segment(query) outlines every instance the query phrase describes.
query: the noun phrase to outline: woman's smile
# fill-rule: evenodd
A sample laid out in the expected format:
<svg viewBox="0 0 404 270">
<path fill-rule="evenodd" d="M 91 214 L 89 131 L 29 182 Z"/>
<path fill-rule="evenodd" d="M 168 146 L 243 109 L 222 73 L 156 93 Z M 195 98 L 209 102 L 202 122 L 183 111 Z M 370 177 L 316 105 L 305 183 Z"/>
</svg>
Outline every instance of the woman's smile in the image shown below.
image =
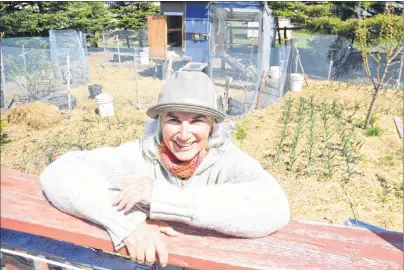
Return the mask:
<svg viewBox="0 0 404 270">
<path fill-rule="evenodd" d="M 188 161 L 194 158 L 202 150 L 208 148 L 208 140 L 212 127 L 212 120 L 208 117 L 195 113 L 177 112 L 162 113 L 161 125 L 163 141 L 172 154 L 179 160 L 184 161 Z"/>
<path fill-rule="evenodd" d="M 181 142 L 174 141 L 175 144 L 180 151 L 187 151 L 191 149 L 194 144 L 194 142 L 190 143 L 179 143 Z"/>
</svg>

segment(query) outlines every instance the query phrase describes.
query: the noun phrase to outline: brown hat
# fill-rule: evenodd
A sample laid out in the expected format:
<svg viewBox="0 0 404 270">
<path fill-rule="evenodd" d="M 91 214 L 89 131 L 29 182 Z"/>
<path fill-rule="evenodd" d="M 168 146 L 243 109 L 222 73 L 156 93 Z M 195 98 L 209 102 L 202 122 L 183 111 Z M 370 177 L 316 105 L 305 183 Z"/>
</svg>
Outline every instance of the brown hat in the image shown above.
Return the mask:
<svg viewBox="0 0 404 270">
<path fill-rule="evenodd" d="M 218 110 L 214 83 L 205 73 L 198 71 L 177 71 L 171 75 L 169 79 L 163 87 L 163 89 L 159 96 L 158 104 L 152 107 L 147 110 L 147 115 L 152 118 L 156 118 L 162 112 L 172 111 L 191 112 L 213 117 L 218 124 L 225 119 L 225 114 L 219 110 Z"/>
</svg>

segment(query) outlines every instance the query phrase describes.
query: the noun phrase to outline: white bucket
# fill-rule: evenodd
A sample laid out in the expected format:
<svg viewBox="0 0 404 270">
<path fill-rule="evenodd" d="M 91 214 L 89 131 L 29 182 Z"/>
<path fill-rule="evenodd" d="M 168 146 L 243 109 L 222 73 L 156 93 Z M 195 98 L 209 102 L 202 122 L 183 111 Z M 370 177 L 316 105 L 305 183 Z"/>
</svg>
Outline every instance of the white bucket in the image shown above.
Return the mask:
<svg viewBox="0 0 404 270">
<path fill-rule="evenodd" d="M 281 67 L 279 66 L 271 66 L 270 68 L 270 72 L 269 72 L 272 79 L 277 80 L 279 80 L 281 73 Z"/>
<path fill-rule="evenodd" d="M 140 64 L 143 65 L 149 65 L 149 48 L 145 47 L 145 49 L 144 47 L 140 53 L 139 51 L 140 60 Z"/>
<path fill-rule="evenodd" d="M 115 116 L 114 115 L 113 98 L 111 94 L 107 93 L 101 93 L 95 97 L 98 107 L 98 112 L 101 117 L 111 116 Z"/>
<path fill-rule="evenodd" d="M 302 90 L 303 80 L 304 78 L 302 74 L 296 73 L 291 73 L 290 76 L 290 90 L 296 92 L 300 92 Z"/>
</svg>

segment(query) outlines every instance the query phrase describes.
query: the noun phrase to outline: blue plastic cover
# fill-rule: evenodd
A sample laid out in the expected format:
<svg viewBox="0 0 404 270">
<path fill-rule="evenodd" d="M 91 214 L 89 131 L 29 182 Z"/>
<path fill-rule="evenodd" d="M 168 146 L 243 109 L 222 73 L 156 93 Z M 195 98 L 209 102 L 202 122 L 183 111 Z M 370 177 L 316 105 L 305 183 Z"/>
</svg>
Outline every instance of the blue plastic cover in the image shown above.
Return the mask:
<svg viewBox="0 0 404 270">
<path fill-rule="evenodd" d="M 209 25 L 208 19 L 208 15 L 209 9 L 207 8 L 208 2 L 204 2 L 206 3 L 186 3 L 186 12 L 184 24 L 184 32 L 187 33 L 200 33 L 207 34 L 208 32 L 208 23 Z"/>
<path fill-rule="evenodd" d="M 186 19 L 184 23 L 185 23 L 184 32 L 187 33 L 200 33 L 207 34 L 208 32 L 209 27 L 208 29 L 209 22 L 206 20 L 197 20 L 191 19 L 193 20 Z"/>
<path fill-rule="evenodd" d="M 195 3 L 187 2 L 186 5 L 186 15 L 185 13 L 186 18 L 199 19 L 207 19 L 208 17 L 209 8 L 208 7 L 209 2 L 199 3 Z"/>
<path fill-rule="evenodd" d="M 186 49 L 185 54 L 192 59 L 192 62 L 195 62 L 208 63 L 209 57 L 209 40 L 192 40 L 192 34 L 190 33 L 186 33 Z"/>
</svg>

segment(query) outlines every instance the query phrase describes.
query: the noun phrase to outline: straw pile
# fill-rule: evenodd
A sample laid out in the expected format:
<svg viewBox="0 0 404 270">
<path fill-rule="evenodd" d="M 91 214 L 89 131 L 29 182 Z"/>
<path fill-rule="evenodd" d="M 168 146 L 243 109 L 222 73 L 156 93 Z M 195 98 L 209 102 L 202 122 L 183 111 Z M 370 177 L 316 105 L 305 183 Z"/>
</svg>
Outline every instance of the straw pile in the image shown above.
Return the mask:
<svg viewBox="0 0 404 270">
<path fill-rule="evenodd" d="M 11 109 L 4 113 L 4 118 L 8 123 L 13 124 L 24 124 L 36 130 L 40 130 L 46 128 L 52 127 L 58 124 L 63 118 L 63 117 L 58 107 L 55 105 L 43 102 L 34 102 L 17 106 Z"/>
</svg>

